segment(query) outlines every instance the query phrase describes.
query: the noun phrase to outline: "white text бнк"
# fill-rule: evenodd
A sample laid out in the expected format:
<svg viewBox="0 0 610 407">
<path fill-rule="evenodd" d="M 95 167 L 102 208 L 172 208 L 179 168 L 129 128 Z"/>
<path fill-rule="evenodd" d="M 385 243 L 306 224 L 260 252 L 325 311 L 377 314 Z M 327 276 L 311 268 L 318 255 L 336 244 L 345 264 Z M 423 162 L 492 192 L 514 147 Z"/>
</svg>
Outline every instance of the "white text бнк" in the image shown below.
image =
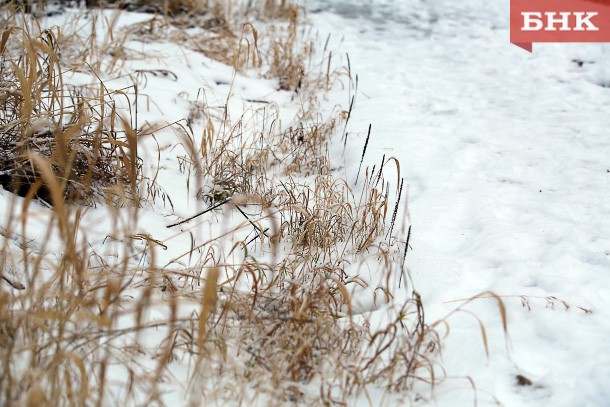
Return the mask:
<svg viewBox="0 0 610 407">
<path fill-rule="evenodd" d="M 600 13 L 594 12 L 522 12 L 523 20 L 523 24 L 522 31 L 599 31 L 599 28 L 590 20 Z"/>
</svg>

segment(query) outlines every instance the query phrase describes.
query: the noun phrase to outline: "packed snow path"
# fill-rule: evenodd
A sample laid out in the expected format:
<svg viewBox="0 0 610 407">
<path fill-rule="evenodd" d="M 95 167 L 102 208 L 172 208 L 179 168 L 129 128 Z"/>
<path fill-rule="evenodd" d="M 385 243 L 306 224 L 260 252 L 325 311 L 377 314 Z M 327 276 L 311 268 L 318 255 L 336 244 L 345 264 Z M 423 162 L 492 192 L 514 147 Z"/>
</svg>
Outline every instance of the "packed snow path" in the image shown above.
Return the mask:
<svg viewBox="0 0 610 407">
<path fill-rule="evenodd" d="M 491 354 L 487 360 L 477 320 L 463 312 L 450 318 L 451 334 L 446 338 L 442 362 L 449 379 L 436 390 L 434 402 L 441 406 L 478 405 L 610 406 L 610 169 L 610 53 L 599 44 L 534 44 L 533 55 L 509 43 L 509 1 L 396 0 L 308 1 L 309 15 L 323 38 L 329 32 L 335 49 L 349 53 L 352 68 L 360 80 L 346 156 L 359 160 L 369 122 L 373 129 L 367 152 L 368 164 L 379 163 L 383 154 L 399 158 L 409 191 L 409 223 L 413 225 L 412 250 L 406 259 L 417 290 L 422 294 L 429 322 L 436 320 L 461 304 L 456 301 L 490 290 L 502 297 L 507 308 L 509 337 L 505 339 L 497 303 L 492 299 L 477 299 L 467 306 L 485 324 Z M 357 168 L 347 167 L 353 177 Z"/>
</svg>

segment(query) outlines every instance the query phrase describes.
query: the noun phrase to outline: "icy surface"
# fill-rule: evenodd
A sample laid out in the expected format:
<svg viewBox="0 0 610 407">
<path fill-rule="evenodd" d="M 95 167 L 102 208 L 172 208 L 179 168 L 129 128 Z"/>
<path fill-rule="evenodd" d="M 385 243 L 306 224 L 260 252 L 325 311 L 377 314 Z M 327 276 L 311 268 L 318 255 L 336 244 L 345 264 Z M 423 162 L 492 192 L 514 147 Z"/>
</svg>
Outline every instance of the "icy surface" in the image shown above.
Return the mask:
<svg viewBox="0 0 610 407">
<path fill-rule="evenodd" d="M 490 290 L 502 297 L 507 310 L 509 337 L 505 337 L 496 299 L 476 299 L 466 307 L 484 323 L 491 353 L 487 360 L 478 321 L 464 312 L 452 316 L 441 363 L 449 377 L 437 390 L 432 402 L 442 405 L 482 405 L 601 406 L 610 404 L 610 243 L 610 75 L 607 44 L 535 44 L 533 55 L 509 43 L 509 2 L 428 0 L 308 1 L 309 15 L 323 38 L 331 33 L 330 48 L 349 56 L 353 73 L 359 74 L 359 91 L 348 131 L 346 162 L 359 161 L 369 123 L 373 129 L 364 163 L 372 165 L 381 161 L 382 154 L 399 158 L 409 192 L 409 224 L 413 224 L 412 250 L 406 258 L 416 289 L 422 294 L 429 323 L 443 317 L 465 299 Z M 354 181 L 357 166 L 347 165 L 348 176 Z M 530 380 L 532 385 L 518 385 L 518 374 Z"/>
</svg>

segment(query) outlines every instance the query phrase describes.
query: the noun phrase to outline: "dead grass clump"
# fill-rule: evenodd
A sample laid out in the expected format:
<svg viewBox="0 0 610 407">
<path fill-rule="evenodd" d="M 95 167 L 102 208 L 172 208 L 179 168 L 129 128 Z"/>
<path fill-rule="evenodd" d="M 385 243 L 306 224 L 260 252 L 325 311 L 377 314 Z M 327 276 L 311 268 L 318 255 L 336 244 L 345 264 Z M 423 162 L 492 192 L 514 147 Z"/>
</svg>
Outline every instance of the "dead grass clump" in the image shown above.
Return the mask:
<svg viewBox="0 0 610 407">
<path fill-rule="evenodd" d="M 304 198 L 329 194 L 328 202 L 339 202 L 345 198 L 331 199 L 336 193 L 343 197 L 350 192 L 348 187 L 331 176 L 331 167 L 328 157 L 327 144 L 336 128 L 339 118 L 332 117 L 318 124 L 303 114 L 298 126 L 282 129 L 277 106 L 271 105 L 245 112 L 236 123 L 231 123 L 225 115 L 215 116 L 209 109 L 203 108 L 200 103 L 193 103 L 193 109 L 187 121 L 188 126 L 178 128 L 187 154 L 181 158 L 181 170 L 186 174 L 197 175 L 197 196 L 212 205 L 241 194 L 258 197 L 267 206 L 287 206 L 295 202 L 295 194 L 305 193 Z M 299 184 L 290 182 L 293 176 L 303 177 L 320 177 L 313 190 L 290 189 Z M 195 136 L 192 126 L 196 124 L 204 128 L 200 136 Z M 321 186 L 325 183 L 335 184 L 337 191 Z M 302 213 L 293 216 L 304 218 L 309 216 Z M 321 230 L 326 226 L 322 224 L 317 228 Z"/>
<path fill-rule="evenodd" d="M 404 254 L 402 243 L 397 243 L 388 223 L 396 217 L 389 205 L 391 199 L 396 202 L 394 213 L 398 210 L 402 188 L 392 189 L 384 174 L 388 168 L 397 168 L 396 184 L 400 184 L 400 168 L 395 159 L 383 160 L 380 169 L 366 169 L 357 193 L 343 180 L 336 178 L 331 168 L 327 144 L 342 119 L 342 112 L 322 122 L 314 122 L 315 114 L 302 112 L 298 125 L 283 130 L 272 109 L 250 110 L 234 124 L 225 115 L 215 116 L 199 104 L 192 104 L 196 110 L 190 117 L 189 124 L 204 129 L 199 138 L 187 127 L 180 128 L 187 155 L 181 158 L 183 172 L 200 184 L 199 195 L 210 207 L 194 217 L 178 223 L 184 231 L 190 231 L 189 222 L 211 210 L 221 210 L 226 214 L 234 213 L 243 220 L 239 228 L 252 229 L 245 239 L 235 243 L 230 254 L 214 250 L 206 255 L 203 267 L 219 267 L 226 281 L 220 279 L 216 313 L 206 321 L 206 339 L 213 338 L 207 366 L 198 382 L 203 400 L 223 399 L 248 403 L 256 400 L 278 405 L 290 402 L 311 403 L 323 394 L 321 403 L 345 403 L 371 386 L 378 386 L 388 391 L 408 392 L 419 379 L 435 375 L 432 358 L 438 347 L 438 338 L 424 320 L 422 303 L 417 296 L 392 309 L 389 323 L 370 328 L 367 317 L 354 314 L 352 295 L 365 292 L 374 297 L 374 308 L 394 302 L 392 282 L 398 279 L 398 265 Z M 361 274 L 352 267 L 363 261 L 379 275 L 374 280 Z M 234 393 L 233 383 L 246 383 L 249 392 Z M 228 260 L 243 251 L 243 261 Z M 386 233 L 394 245 L 383 242 Z"/>
<path fill-rule="evenodd" d="M 290 402 L 310 403 L 321 394 L 311 394 L 311 386 L 322 391 L 324 403 L 341 403 L 365 390 L 369 385 L 380 386 L 389 391 L 408 391 L 420 377 L 435 375 L 431 359 L 438 346 L 438 337 L 425 323 L 421 302 L 416 295 L 391 313 L 393 319 L 386 326 L 370 328 L 365 317 L 355 316 L 352 307 L 352 293 L 367 292 L 377 298 L 376 306 L 393 301 L 392 283 L 397 277 L 397 263 L 404 253 L 381 240 L 388 231 L 391 195 L 398 206 L 402 189 L 393 190 L 383 174 L 386 167 L 399 166 L 394 159 L 384 161 L 380 169 L 367 170 L 358 196 L 346 182 L 334 177 L 325 146 L 339 118 L 332 118 L 323 123 L 310 123 L 284 131 L 276 122 L 276 116 L 251 113 L 257 126 L 267 128 L 265 132 L 252 131 L 248 121 L 206 126 L 200 143 L 187 131 L 184 140 L 188 156 L 183 158 L 185 173 L 196 174 L 205 186 L 200 192 L 212 208 L 240 212 L 244 217 L 243 228 L 252 228 L 254 236 L 234 245 L 233 252 L 244 251 L 244 263 L 233 264 L 220 253 L 214 253 L 212 264 L 222 266 L 227 278 L 220 288 L 216 317 L 207 322 L 208 335 L 223 339 L 216 363 L 222 364 L 223 379 L 214 378 L 219 371 L 208 371 L 202 380 L 217 390 L 213 399 L 232 393 L 228 384 L 245 380 L 253 391 L 248 397 L 238 399 L 245 403 L 268 398 L 279 404 Z M 360 262 L 363 256 L 370 258 L 370 266 L 379 272 L 379 283 L 350 270 L 350 265 Z M 272 259 L 254 261 L 252 252 L 262 256 L 267 249 L 273 251 Z M 248 214 L 239 207 L 247 205 Z"/>
<path fill-rule="evenodd" d="M 227 318 L 237 318 L 233 329 L 239 329 L 240 343 L 230 343 L 243 357 L 244 378 L 263 394 L 268 394 L 273 398 L 279 398 L 277 405 L 290 400 L 310 400 L 311 394 L 304 397 L 303 388 L 312 381 L 331 379 L 325 377 L 331 369 L 337 369 L 337 362 L 350 360 L 358 352 L 365 334 L 364 327 L 353 324 L 343 324 L 344 315 L 341 311 L 341 305 L 345 303 L 343 296 L 346 292 L 345 287 L 340 288 L 330 275 L 324 276 L 328 270 L 321 268 L 317 270 L 302 270 L 303 274 L 311 272 L 307 278 L 290 273 L 294 280 L 284 275 L 269 283 L 260 283 L 253 295 L 236 294 L 231 297 L 231 301 L 220 304 L 223 309 L 247 311 L 238 314 L 234 311 L 227 314 Z"/>
<path fill-rule="evenodd" d="M 80 89 L 64 85 L 59 55 L 57 32 L 47 30 L 35 36 L 8 21 L 3 26 L 0 67 L 0 182 L 5 188 L 25 197 L 31 189 L 34 196 L 52 204 L 51 194 L 33 157 L 40 157 L 48 161 L 59 182 L 62 197 L 68 202 L 91 205 L 106 199 L 106 189 L 119 185 L 124 186 L 131 201 L 136 199 L 134 192 L 138 182 L 141 163 L 138 159 L 134 133 L 117 110 L 113 94 L 107 93 L 102 84 L 93 94 L 87 95 L 87 89 Z"/>
<path fill-rule="evenodd" d="M 294 91 L 299 89 L 305 76 L 305 65 L 306 59 L 310 56 L 313 51 L 311 44 L 306 44 L 303 49 L 301 43 L 297 41 L 297 29 L 299 21 L 299 15 L 296 8 L 291 11 L 288 26 L 286 30 L 287 34 L 280 34 L 274 26 L 269 28 L 268 36 L 272 39 L 269 49 L 268 63 L 269 69 L 268 75 L 279 79 L 279 89 Z"/>
<path fill-rule="evenodd" d="M 415 382 L 423 380 L 433 385 L 438 381 L 432 358 L 440 343 L 440 339 L 437 332 L 429 327 L 424 318 L 423 304 L 418 294 L 414 293 L 412 300 L 403 304 L 393 320 L 384 327 L 373 332 L 368 339 L 368 344 L 366 362 L 363 369 L 367 375 L 367 379 L 372 382 L 381 382 L 389 390 L 393 392 L 403 392 L 412 390 Z"/>
<path fill-rule="evenodd" d="M 222 347 L 222 378 L 218 378 L 219 370 L 206 370 L 204 382 L 217 391 L 207 395 L 211 400 L 222 398 L 227 401 L 235 401 L 227 383 L 245 382 L 252 391 L 249 395 L 242 393 L 237 400 L 245 403 L 264 400 L 270 405 L 282 405 L 288 402 L 295 402 L 299 405 L 347 403 L 350 398 L 360 395 L 372 386 L 379 387 L 391 392 L 409 392 L 418 380 L 435 381 L 433 359 L 439 339 L 425 322 L 421 302 L 417 296 L 400 307 L 389 324 L 378 327 L 368 326 L 367 317 L 355 315 L 352 310 L 352 293 L 355 288 L 373 288 L 370 283 L 349 274 L 345 267 L 353 257 L 336 253 L 323 259 L 319 254 L 324 248 L 304 250 L 296 246 L 278 265 L 269 269 L 249 261 L 230 273 L 233 277 L 220 286 L 219 301 L 215 317 L 208 321 L 208 332 L 224 339 Z M 391 261 L 387 266 L 389 274 L 393 274 Z M 379 286 L 380 291 L 388 292 Z"/>
<path fill-rule="evenodd" d="M 304 176 L 330 173 L 328 161 L 324 156 L 325 152 L 324 142 L 329 138 L 335 126 L 335 119 L 324 124 L 307 126 L 300 125 L 298 129 L 282 130 L 276 109 L 273 105 L 260 109 L 247 111 L 237 123 L 231 123 L 225 115 L 221 117 L 213 117 L 209 110 L 201 108 L 200 104 L 194 103 L 194 108 L 187 121 L 188 126 L 178 128 L 187 154 L 181 158 L 181 170 L 186 174 L 196 174 L 198 187 L 197 196 L 211 204 L 242 194 L 259 197 L 269 205 L 279 193 L 285 192 L 273 178 L 277 175 L 299 174 Z M 199 136 L 195 136 L 191 125 L 203 125 L 203 133 Z M 214 121 L 221 121 L 214 126 Z"/>
<path fill-rule="evenodd" d="M 157 14 L 169 16 L 174 16 L 187 14 L 200 15 L 211 13 L 221 15 L 222 11 L 222 2 L 218 1 L 202 0 L 133 0 L 129 1 L 109 0 L 86 0 L 85 4 L 87 8 L 117 8 L 132 11 Z"/>
<path fill-rule="evenodd" d="M 297 9 L 302 8 L 302 6 L 298 1 L 290 0 L 249 0 L 243 10 L 243 14 L 250 15 L 252 14 L 260 18 L 278 21 L 279 20 L 289 20 Z"/>
<path fill-rule="evenodd" d="M 162 39 L 169 38 L 213 59 L 234 67 L 237 71 L 244 72 L 251 68 L 261 68 L 264 60 L 267 70 L 258 74 L 266 77 L 278 79 L 278 89 L 297 92 L 308 77 L 305 64 L 314 52 L 313 42 L 303 41 L 297 29 L 304 21 L 303 7 L 295 2 L 282 0 L 270 0 L 250 1 L 240 7 L 218 1 L 192 2 L 186 1 L 163 2 L 166 18 L 162 19 L 157 17 L 129 28 L 132 33 L 137 33 L 141 40 Z M 182 13 L 170 12 L 175 8 L 187 11 Z M 265 26 L 264 32 L 256 29 L 259 24 Z M 193 35 L 192 29 L 199 29 L 197 35 Z"/>
</svg>

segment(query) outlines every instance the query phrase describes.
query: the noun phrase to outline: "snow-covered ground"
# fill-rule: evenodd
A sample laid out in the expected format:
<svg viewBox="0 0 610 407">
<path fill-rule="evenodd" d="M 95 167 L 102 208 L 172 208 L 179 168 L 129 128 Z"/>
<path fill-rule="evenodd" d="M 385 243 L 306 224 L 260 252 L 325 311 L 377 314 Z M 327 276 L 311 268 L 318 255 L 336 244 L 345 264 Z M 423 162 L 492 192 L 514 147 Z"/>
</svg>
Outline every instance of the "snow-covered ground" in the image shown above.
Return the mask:
<svg viewBox="0 0 610 407">
<path fill-rule="evenodd" d="M 610 76 L 607 46 L 598 44 L 535 44 L 533 55 L 509 43 L 509 2 L 473 0 L 371 0 L 309 0 L 309 16 L 323 38 L 331 32 L 330 49 L 349 54 L 352 70 L 359 75 L 359 90 L 349 127 L 345 162 L 359 161 L 369 122 L 373 127 L 364 163 L 379 163 L 383 154 L 399 158 L 409 193 L 409 222 L 412 226 L 411 250 L 406 259 L 416 288 L 422 295 L 428 322 L 439 320 L 461 304 L 462 300 L 490 290 L 501 297 L 507 313 L 508 337 L 504 333 L 496 299 L 476 299 L 464 308 L 475 315 L 459 312 L 448 319 L 450 333 L 445 339 L 441 364 L 449 379 L 437 387 L 432 402 L 443 406 L 472 405 L 609 406 L 610 400 L 610 169 Z M 490 352 L 487 359 L 478 319 L 484 325 Z M 348 175 L 353 181 L 358 166 L 347 165 Z"/>
</svg>

